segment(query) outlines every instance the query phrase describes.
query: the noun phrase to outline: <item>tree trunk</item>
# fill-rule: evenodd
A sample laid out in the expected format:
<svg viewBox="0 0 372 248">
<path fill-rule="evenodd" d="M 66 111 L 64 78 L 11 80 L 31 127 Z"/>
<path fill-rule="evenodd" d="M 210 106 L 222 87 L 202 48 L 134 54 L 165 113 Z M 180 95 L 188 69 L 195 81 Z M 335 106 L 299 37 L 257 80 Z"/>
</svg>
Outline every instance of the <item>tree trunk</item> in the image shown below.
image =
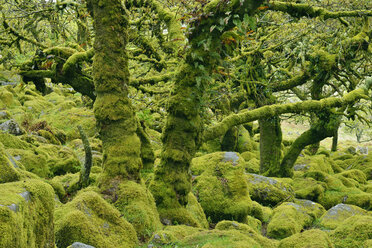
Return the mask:
<svg viewBox="0 0 372 248">
<path fill-rule="evenodd" d="M 126 50 L 127 38 L 127 26 L 128 24 L 127 15 L 119 0 L 114 1 L 102 0 L 89 0 L 88 6 L 94 18 L 95 38 L 94 48 L 95 54 L 93 65 L 93 75 L 97 97 L 94 106 L 94 111 L 103 145 L 103 166 L 104 170 L 101 185 L 104 189 L 117 187 L 117 183 L 123 180 L 132 180 L 138 182 L 140 181 L 140 171 L 142 164 L 140 154 L 141 146 L 140 140 L 136 133 L 138 122 L 128 96 L 128 85 L 129 79 L 128 60 Z"/>
<path fill-rule="evenodd" d="M 333 136 L 332 143 L 331 151 L 333 152 L 337 151 L 338 139 L 338 133 L 339 127 L 337 127 L 335 131 Z"/>
<path fill-rule="evenodd" d="M 309 145 L 313 144 L 333 135 L 336 127 L 338 127 L 340 123 L 340 118 L 337 116 L 332 116 L 332 114 L 327 122 L 321 121 L 315 124 L 307 131 L 302 134 L 296 139 L 283 159 L 280 168 L 277 175 L 279 177 L 292 177 L 293 175 L 292 167 L 293 167 L 299 155 L 304 148 Z"/>
<path fill-rule="evenodd" d="M 277 116 L 265 119 L 259 119 L 260 133 L 260 173 L 270 176 L 276 176 L 276 174 L 280 169 L 281 150 L 282 134 L 280 122 L 280 118 Z"/>
</svg>

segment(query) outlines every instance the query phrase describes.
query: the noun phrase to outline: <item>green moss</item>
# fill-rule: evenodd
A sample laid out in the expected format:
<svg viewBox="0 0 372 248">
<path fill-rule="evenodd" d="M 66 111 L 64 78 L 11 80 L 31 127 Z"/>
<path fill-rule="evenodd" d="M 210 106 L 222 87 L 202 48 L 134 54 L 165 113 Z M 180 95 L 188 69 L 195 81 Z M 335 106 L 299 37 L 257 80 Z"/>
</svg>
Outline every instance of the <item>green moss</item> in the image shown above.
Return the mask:
<svg viewBox="0 0 372 248">
<path fill-rule="evenodd" d="M 55 214 L 55 224 L 56 246 L 63 248 L 68 246 L 75 242 L 82 242 L 97 247 L 135 247 L 137 243 L 136 233 L 133 227 L 124 219 L 120 217 L 120 212 L 106 202 L 99 194 L 91 191 L 86 191 L 79 194 L 70 202 L 63 206 L 56 209 Z"/>
<path fill-rule="evenodd" d="M 54 201 L 54 193 L 52 188 L 47 184 L 39 180 L 28 180 L 26 181 L 1 184 L 0 191 L 0 247 L 29 247 L 33 248 L 44 247 L 54 247 L 54 230 L 53 223 Z"/>
<path fill-rule="evenodd" d="M 5 151 L 4 147 L 1 142 L 0 145 L 0 183 L 4 183 L 11 182 L 19 180 L 21 176 L 18 170 L 16 169 L 18 165 L 16 163 L 14 164 L 9 160 L 8 156 Z"/>
<path fill-rule="evenodd" d="M 83 127 L 88 137 L 91 137 L 95 135 L 97 131 L 96 126 L 96 121 L 93 114 L 92 110 L 84 107 L 73 107 L 69 109 L 60 110 L 57 106 L 50 111 L 48 115 L 45 115 L 41 118 L 44 120 L 51 126 L 55 128 L 63 131 L 66 135 L 67 142 L 75 139 L 80 139 L 80 136 L 76 126 L 80 125 Z"/>
<path fill-rule="evenodd" d="M 298 158 L 296 164 L 294 168 L 296 171 L 296 166 L 301 165 L 303 165 L 301 170 L 306 171 L 319 171 L 332 174 L 334 173 L 330 160 L 332 160 L 326 156 L 322 154 L 318 155 L 301 157 Z"/>
<path fill-rule="evenodd" d="M 260 220 L 248 215 L 244 221 L 244 224 L 248 225 L 250 227 L 255 231 L 258 233 L 261 233 L 262 222 Z"/>
<path fill-rule="evenodd" d="M 47 157 L 42 154 L 40 154 L 34 150 L 12 149 L 7 149 L 10 155 L 11 155 L 20 163 L 24 166 L 26 170 L 35 174 L 41 177 L 45 178 L 49 177 L 50 173 L 50 171 L 47 164 Z"/>
<path fill-rule="evenodd" d="M 353 169 L 345 171 L 339 174 L 342 176 L 348 178 L 350 178 L 356 181 L 361 184 L 365 184 L 367 180 L 366 174 L 360 170 L 356 169 Z"/>
<path fill-rule="evenodd" d="M 330 229 L 334 229 L 341 225 L 344 220 L 352 216 L 357 215 L 366 215 L 367 211 L 355 206 L 341 203 L 333 207 L 326 212 L 320 219 L 319 225 L 325 228 Z"/>
<path fill-rule="evenodd" d="M 49 141 L 49 143 L 57 145 L 61 145 L 61 143 L 50 131 L 44 130 L 39 130 L 37 131 L 38 135 L 39 135 Z"/>
<path fill-rule="evenodd" d="M 294 234 L 298 233 L 305 227 L 310 225 L 313 219 L 297 205 L 293 205 L 293 204 L 283 204 L 276 208 L 274 211 L 272 218 L 267 227 L 267 235 L 272 238 L 281 239 L 288 237 Z"/>
<path fill-rule="evenodd" d="M 291 236 L 280 241 L 278 248 L 302 248 L 306 247 L 311 248 L 334 248 L 334 247 L 327 234 L 327 233 L 317 229 L 313 229 L 311 230 L 307 230 L 301 233 L 295 234 Z"/>
<path fill-rule="evenodd" d="M 318 201 L 319 197 L 323 197 L 325 190 L 326 185 L 325 183 L 319 182 L 312 178 L 295 178 L 293 181 L 292 185 L 295 192 L 295 195 L 297 198 L 310 200 L 313 201 Z"/>
<path fill-rule="evenodd" d="M 2 109 L 7 108 L 13 105 L 15 102 L 13 94 L 6 89 L 5 87 L 1 87 L 0 90 L 0 108 Z"/>
<path fill-rule="evenodd" d="M 330 235 L 331 240 L 336 248 L 346 248 L 363 247 L 364 242 L 369 239 L 371 239 L 372 221 L 372 216 L 365 216 L 355 215 L 347 219 L 333 231 Z"/>
<path fill-rule="evenodd" d="M 267 177 L 262 176 L 255 174 L 249 174 L 249 173 L 245 176 L 247 181 L 250 194 L 252 199 L 263 205 L 270 206 L 274 206 L 281 202 L 286 201 L 292 200 L 294 197 L 294 192 L 291 185 L 285 182 L 282 182 L 278 179 Z"/>
<path fill-rule="evenodd" d="M 7 149 L 11 148 L 18 149 L 28 149 L 32 147 L 31 145 L 26 142 L 22 140 L 18 137 L 7 133 L 1 133 L 0 131 L 0 141 L 4 146 Z"/>
<path fill-rule="evenodd" d="M 247 235 L 248 236 L 257 242 L 261 247 L 265 247 L 269 248 L 272 247 L 276 247 L 276 242 L 260 235 L 259 232 L 248 225 L 231 221 L 221 221 L 216 225 L 215 229 L 218 230 L 236 230 L 243 234 Z"/>
<path fill-rule="evenodd" d="M 149 191 L 144 185 L 129 181 L 120 183 L 118 190 L 116 190 L 117 198 L 113 204 L 121 213 L 134 227 L 140 240 L 145 240 L 151 237 L 152 233 L 162 227 L 153 197 Z"/>
<path fill-rule="evenodd" d="M 207 155 L 193 159 L 191 167 L 191 172 L 194 177 L 193 186 L 193 191 L 205 212 L 206 216 L 214 222 L 225 219 L 240 221 L 244 220 L 250 211 L 252 203 L 249 196 L 247 184 L 244 179 L 244 170 L 243 165 L 244 161 L 237 153 L 229 152 L 220 152 Z"/>
<path fill-rule="evenodd" d="M 155 232 L 152 236 L 149 243 L 154 244 L 161 245 L 170 244 L 183 239 L 184 238 L 190 235 L 203 231 L 203 229 L 188 226 L 184 225 L 178 225 L 174 226 L 168 226 L 163 229 L 165 230 L 162 230 Z"/>
</svg>

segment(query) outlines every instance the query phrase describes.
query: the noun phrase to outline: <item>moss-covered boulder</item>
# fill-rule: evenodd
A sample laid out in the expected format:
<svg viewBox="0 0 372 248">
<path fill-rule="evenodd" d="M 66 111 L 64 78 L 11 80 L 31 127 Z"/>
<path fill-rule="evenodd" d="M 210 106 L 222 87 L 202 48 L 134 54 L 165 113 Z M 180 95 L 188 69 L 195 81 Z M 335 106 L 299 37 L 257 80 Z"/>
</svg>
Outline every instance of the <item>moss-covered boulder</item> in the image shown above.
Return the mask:
<svg viewBox="0 0 372 248">
<path fill-rule="evenodd" d="M 279 179 L 271 178 L 255 174 L 248 173 L 245 177 L 246 177 L 251 198 L 261 204 L 267 206 L 274 206 L 281 202 L 286 201 L 290 201 L 294 199 L 294 192 L 291 186 L 287 183 L 279 181 Z"/>
<path fill-rule="evenodd" d="M 334 229 L 338 227 L 344 220 L 352 216 L 357 215 L 366 215 L 367 211 L 356 206 L 341 203 L 335 206 L 330 209 L 320 218 L 320 222 L 319 225 L 325 228 L 330 229 Z"/>
<path fill-rule="evenodd" d="M 327 233 L 317 229 L 310 229 L 312 230 L 307 230 L 301 233 L 295 234 L 291 236 L 280 241 L 278 248 L 305 248 L 303 247 L 310 248 L 334 248 L 334 247 L 327 234 Z"/>
<path fill-rule="evenodd" d="M 71 202 L 56 209 L 55 214 L 55 230 L 56 244 L 58 248 L 63 248 L 67 247 L 75 242 L 81 242 L 95 247 L 116 248 L 120 247 L 124 248 L 135 247 L 137 243 L 136 233 L 132 225 L 119 215 L 121 213 L 108 203 L 97 193 L 90 191 L 80 192 Z"/>
<path fill-rule="evenodd" d="M 252 206 L 251 211 L 249 214 L 262 222 L 268 223 L 273 213 L 273 210 L 269 207 L 263 206 L 258 203 L 259 202 L 253 201 L 252 202 Z"/>
<path fill-rule="evenodd" d="M 248 187 L 244 175 L 244 159 L 238 154 L 234 152 L 218 152 L 199 157 L 193 159 L 191 165 L 191 172 L 193 176 L 193 192 L 200 203 L 207 217 L 211 219 L 213 222 L 217 222 L 221 220 L 230 220 L 243 221 L 250 211 L 252 203 L 248 191 Z"/>
<path fill-rule="evenodd" d="M 116 193 L 116 199 L 114 199 L 114 205 L 126 219 L 128 221 L 132 224 L 136 231 L 138 236 L 142 240 L 146 240 L 151 237 L 152 233 L 162 227 L 156 207 L 154 199 L 150 192 L 143 184 L 139 184 L 131 181 L 121 182 Z"/>
<path fill-rule="evenodd" d="M 0 247 L 24 247 L 37 248 L 42 247 L 49 248 L 54 248 L 54 227 L 53 223 L 54 203 L 54 192 L 51 186 L 39 180 L 27 180 L 25 181 L 0 184 Z"/>
<path fill-rule="evenodd" d="M 274 212 L 272 218 L 267 227 L 267 235 L 272 238 L 281 239 L 288 237 L 292 235 L 300 232 L 304 227 L 308 226 L 313 222 L 313 218 L 305 212 L 301 206 L 293 203 L 284 203 L 278 207 L 274 209 Z"/>
<path fill-rule="evenodd" d="M 369 246 L 362 246 L 370 239 L 372 239 L 372 216 L 360 215 L 355 215 L 347 219 L 333 231 L 331 232 L 330 237 L 332 241 L 336 248 L 345 248 L 366 247 L 371 247 Z"/>
<path fill-rule="evenodd" d="M 243 228 L 240 230 L 226 228 L 229 230 L 205 230 L 191 229 L 182 225 L 182 229 L 175 227 L 167 227 L 165 230 L 155 234 L 152 239 L 148 247 L 173 247 L 186 248 L 191 247 L 214 248 L 253 248 L 268 247 L 266 248 L 277 247 L 276 241 L 270 240 L 256 233 L 251 229 L 246 230 Z"/>
<path fill-rule="evenodd" d="M 199 232 L 202 232 L 204 229 L 189 226 L 183 225 L 176 225 L 174 226 L 166 226 L 163 230 L 159 230 L 153 233 L 149 243 L 153 245 L 164 245 L 173 243 L 177 241 L 179 241 L 186 237 Z"/>
<path fill-rule="evenodd" d="M 327 157 L 327 155 L 321 154 L 318 155 L 298 157 L 296 163 L 293 167 L 294 171 L 301 171 L 305 172 L 310 171 L 321 171 L 327 173 L 334 173 L 334 171 L 332 167 L 332 163 L 330 158 Z"/>
<path fill-rule="evenodd" d="M 16 149 L 29 149 L 33 147 L 32 145 L 22 140 L 17 136 L 12 135 L 7 133 L 4 133 L 0 132 L 0 141 L 4 146 L 7 149 L 11 148 Z"/>
<path fill-rule="evenodd" d="M 14 135 L 18 136 L 24 134 L 25 132 L 21 126 L 20 128 L 20 126 L 15 120 L 11 119 L 11 120 L 6 121 L 0 124 L 0 131 L 8 133 Z"/>
<path fill-rule="evenodd" d="M 260 235 L 260 232 L 258 232 L 253 228 L 248 225 L 236 222 L 230 221 L 221 221 L 216 225 L 215 229 L 218 230 L 236 230 L 243 234 L 245 234 L 250 237 L 255 241 L 262 247 L 272 248 L 276 247 L 276 242 Z"/>
<path fill-rule="evenodd" d="M 49 168 L 47 164 L 47 157 L 44 155 L 39 153 L 33 149 L 26 150 L 22 149 L 7 149 L 7 152 L 14 157 L 15 160 L 23 165 L 27 171 L 31 172 L 41 177 L 46 178 L 50 176 L 50 172 Z"/>
<path fill-rule="evenodd" d="M 321 197 L 324 195 L 326 184 L 318 181 L 313 178 L 309 177 L 296 177 L 298 178 L 294 178 L 292 185 L 295 193 L 295 198 L 305 199 L 313 201 L 318 201 L 319 197 Z"/>
<path fill-rule="evenodd" d="M 19 180 L 21 176 L 17 168 L 18 167 L 17 163 L 13 162 L 9 159 L 8 155 L 6 152 L 2 143 L 0 143 L 0 183 L 12 182 L 15 181 Z"/>
</svg>

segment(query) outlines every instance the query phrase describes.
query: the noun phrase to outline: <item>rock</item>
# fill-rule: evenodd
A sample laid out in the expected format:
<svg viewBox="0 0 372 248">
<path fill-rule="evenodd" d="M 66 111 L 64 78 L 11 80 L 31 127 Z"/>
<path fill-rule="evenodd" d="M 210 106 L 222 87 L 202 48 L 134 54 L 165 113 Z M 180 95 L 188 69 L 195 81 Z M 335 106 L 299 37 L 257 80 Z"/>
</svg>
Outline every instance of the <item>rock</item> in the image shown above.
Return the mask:
<svg viewBox="0 0 372 248">
<path fill-rule="evenodd" d="M 238 223 L 233 221 L 222 221 L 216 224 L 215 230 L 227 231 L 232 230 L 236 230 L 243 234 L 247 235 L 260 245 L 260 247 L 276 247 L 274 242 L 271 240 L 265 237 L 261 236 L 259 232 L 250 226 L 242 223 Z"/>
<path fill-rule="evenodd" d="M 368 147 L 363 147 L 357 146 L 356 151 L 360 153 L 361 154 L 369 155 L 368 154 Z"/>
<path fill-rule="evenodd" d="M 95 248 L 94 246 L 88 245 L 83 243 L 77 242 L 75 242 L 70 246 L 67 248 Z"/>
<path fill-rule="evenodd" d="M 366 215 L 367 211 L 355 206 L 341 203 L 333 207 L 326 212 L 320 219 L 320 226 L 324 227 L 328 229 L 334 229 L 338 227 L 344 220 L 352 216 L 357 215 Z"/>
<path fill-rule="evenodd" d="M 286 201 L 291 201 L 294 197 L 294 192 L 291 186 L 287 183 L 281 182 L 276 179 L 255 174 L 246 173 L 246 177 L 251 198 L 261 204 L 267 206 L 274 206 L 281 202 Z"/>
<path fill-rule="evenodd" d="M 16 169 L 17 164 L 15 164 L 16 166 L 10 161 L 5 151 L 4 147 L 1 142 L 0 145 L 0 183 L 13 182 L 19 180 L 21 176 L 19 171 Z"/>
<path fill-rule="evenodd" d="M 310 215 L 308 215 L 300 205 L 292 203 L 284 203 L 278 207 L 274 209 L 274 212 L 272 218 L 267 227 L 267 235 L 272 238 L 281 239 L 288 237 L 292 235 L 300 232 L 303 228 L 308 226 L 312 223 L 313 219 Z"/>
<path fill-rule="evenodd" d="M 133 226 L 136 231 L 138 237 L 143 240 L 146 240 L 151 237 L 151 234 L 162 227 L 153 196 L 145 186 L 141 184 L 136 183 L 132 181 L 127 181 L 121 183 L 115 193 L 117 198 L 113 204 L 120 212 Z"/>
<path fill-rule="evenodd" d="M 1 184 L 0 189 L 0 247 L 33 247 L 54 248 L 54 227 L 53 223 L 54 203 L 54 192 L 51 186 L 39 180 L 25 180 L 25 181 L 6 183 Z"/>
<path fill-rule="evenodd" d="M 320 230 L 314 229 L 310 230 L 307 230 L 301 233 L 295 234 L 291 236 L 280 241 L 278 248 L 302 248 L 306 247 L 323 248 L 332 248 L 334 247 L 330 240 L 330 239 L 326 233 Z"/>
<path fill-rule="evenodd" d="M 24 130 L 12 119 L 5 122 L 0 125 L 0 130 L 1 130 L 10 134 L 19 136 L 20 135 L 24 134 Z"/>
<path fill-rule="evenodd" d="M 371 239 L 372 235 L 372 216 L 362 215 L 364 216 L 358 215 L 354 215 L 356 216 L 349 217 L 332 232 L 331 231 L 330 238 L 336 248 L 337 247 L 347 248 L 364 247 L 371 247 L 369 246 L 363 246 L 364 243 L 367 243 L 367 240 Z"/>
<path fill-rule="evenodd" d="M 252 204 L 249 195 L 248 186 L 245 180 L 244 171 L 245 160 L 237 153 L 231 152 L 217 152 L 198 157 L 193 159 L 191 165 L 191 174 L 196 176 L 193 182 L 193 191 L 208 218 L 215 222 L 222 220 L 230 220 L 243 221 L 250 211 Z"/>
<path fill-rule="evenodd" d="M 136 233 L 132 225 L 127 222 L 113 206 L 108 203 L 97 193 L 90 191 L 86 191 L 80 193 L 70 202 L 56 209 L 55 214 L 55 227 L 56 243 L 57 247 L 66 247 L 75 242 L 89 243 L 91 245 L 95 247 L 115 248 L 118 247 L 136 247 L 137 243 Z"/>
<path fill-rule="evenodd" d="M 6 111 L 0 111 L 0 120 L 4 120 L 5 118 L 5 120 L 10 118 L 10 116 L 8 112 Z"/>
</svg>

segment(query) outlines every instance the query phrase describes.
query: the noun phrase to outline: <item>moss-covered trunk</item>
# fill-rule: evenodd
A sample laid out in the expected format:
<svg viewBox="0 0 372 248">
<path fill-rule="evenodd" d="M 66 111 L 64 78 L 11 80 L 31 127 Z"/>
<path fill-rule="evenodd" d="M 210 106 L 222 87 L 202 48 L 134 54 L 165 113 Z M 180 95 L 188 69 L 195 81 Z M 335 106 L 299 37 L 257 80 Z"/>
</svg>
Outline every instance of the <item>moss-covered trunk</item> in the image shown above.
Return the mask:
<svg viewBox="0 0 372 248">
<path fill-rule="evenodd" d="M 192 225 L 196 225 L 192 219 L 186 212 L 183 207 L 187 205 L 187 196 L 191 189 L 191 176 L 189 172 L 190 163 L 200 143 L 202 128 L 202 123 L 199 112 L 203 90 L 197 87 L 196 82 L 197 73 L 195 73 L 195 68 L 188 64 L 185 64 L 176 78 L 176 85 L 173 96 L 169 99 L 168 115 L 165 128 L 163 131 L 163 150 L 161 156 L 161 163 L 156 167 L 154 180 L 150 188 L 155 198 L 160 216 L 171 220 Z"/>
<path fill-rule="evenodd" d="M 281 150 L 282 134 L 280 122 L 280 118 L 277 116 L 265 119 L 259 119 L 260 133 L 260 173 L 270 176 L 276 176 L 280 168 Z"/>
<path fill-rule="evenodd" d="M 339 125 L 340 121 L 340 117 L 336 115 L 330 114 L 326 121 L 320 121 L 313 125 L 310 129 L 299 136 L 294 142 L 291 146 L 289 150 L 284 157 L 281 164 L 281 169 L 276 176 L 281 177 L 290 177 L 294 174 L 292 168 L 301 152 L 306 146 L 319 142 L 325 138 L 333 136 L 335 130 Z"/>
<path fill-rule="evenodd" d="M 104 175 L 102 184 L 105 188 L 109 188 L 112 181 L 118 181 L 115 179 L 127 179 L 139 182 L 140 178 L 139 172 L 141 168 L 142 164 L 140 156 L 141 146 L 140 140 L 136 133 L 138 123 L 132 106 L 128 97 L 128 84 L 129 80 L 128 61 L 127 54 L 125 49 L 127 41 L 127 28 L 128 22 L 126 13 L 122 6 L 120 1 L 104 0 L 89 0 L 88 6 L 94 18 L 95 38 L 94 48 L 95 52 L 93 67 L 93 75 L 97 97 L 94 106 L 94 111 L 103 145 L 103 159 Z"/>
</svg>

